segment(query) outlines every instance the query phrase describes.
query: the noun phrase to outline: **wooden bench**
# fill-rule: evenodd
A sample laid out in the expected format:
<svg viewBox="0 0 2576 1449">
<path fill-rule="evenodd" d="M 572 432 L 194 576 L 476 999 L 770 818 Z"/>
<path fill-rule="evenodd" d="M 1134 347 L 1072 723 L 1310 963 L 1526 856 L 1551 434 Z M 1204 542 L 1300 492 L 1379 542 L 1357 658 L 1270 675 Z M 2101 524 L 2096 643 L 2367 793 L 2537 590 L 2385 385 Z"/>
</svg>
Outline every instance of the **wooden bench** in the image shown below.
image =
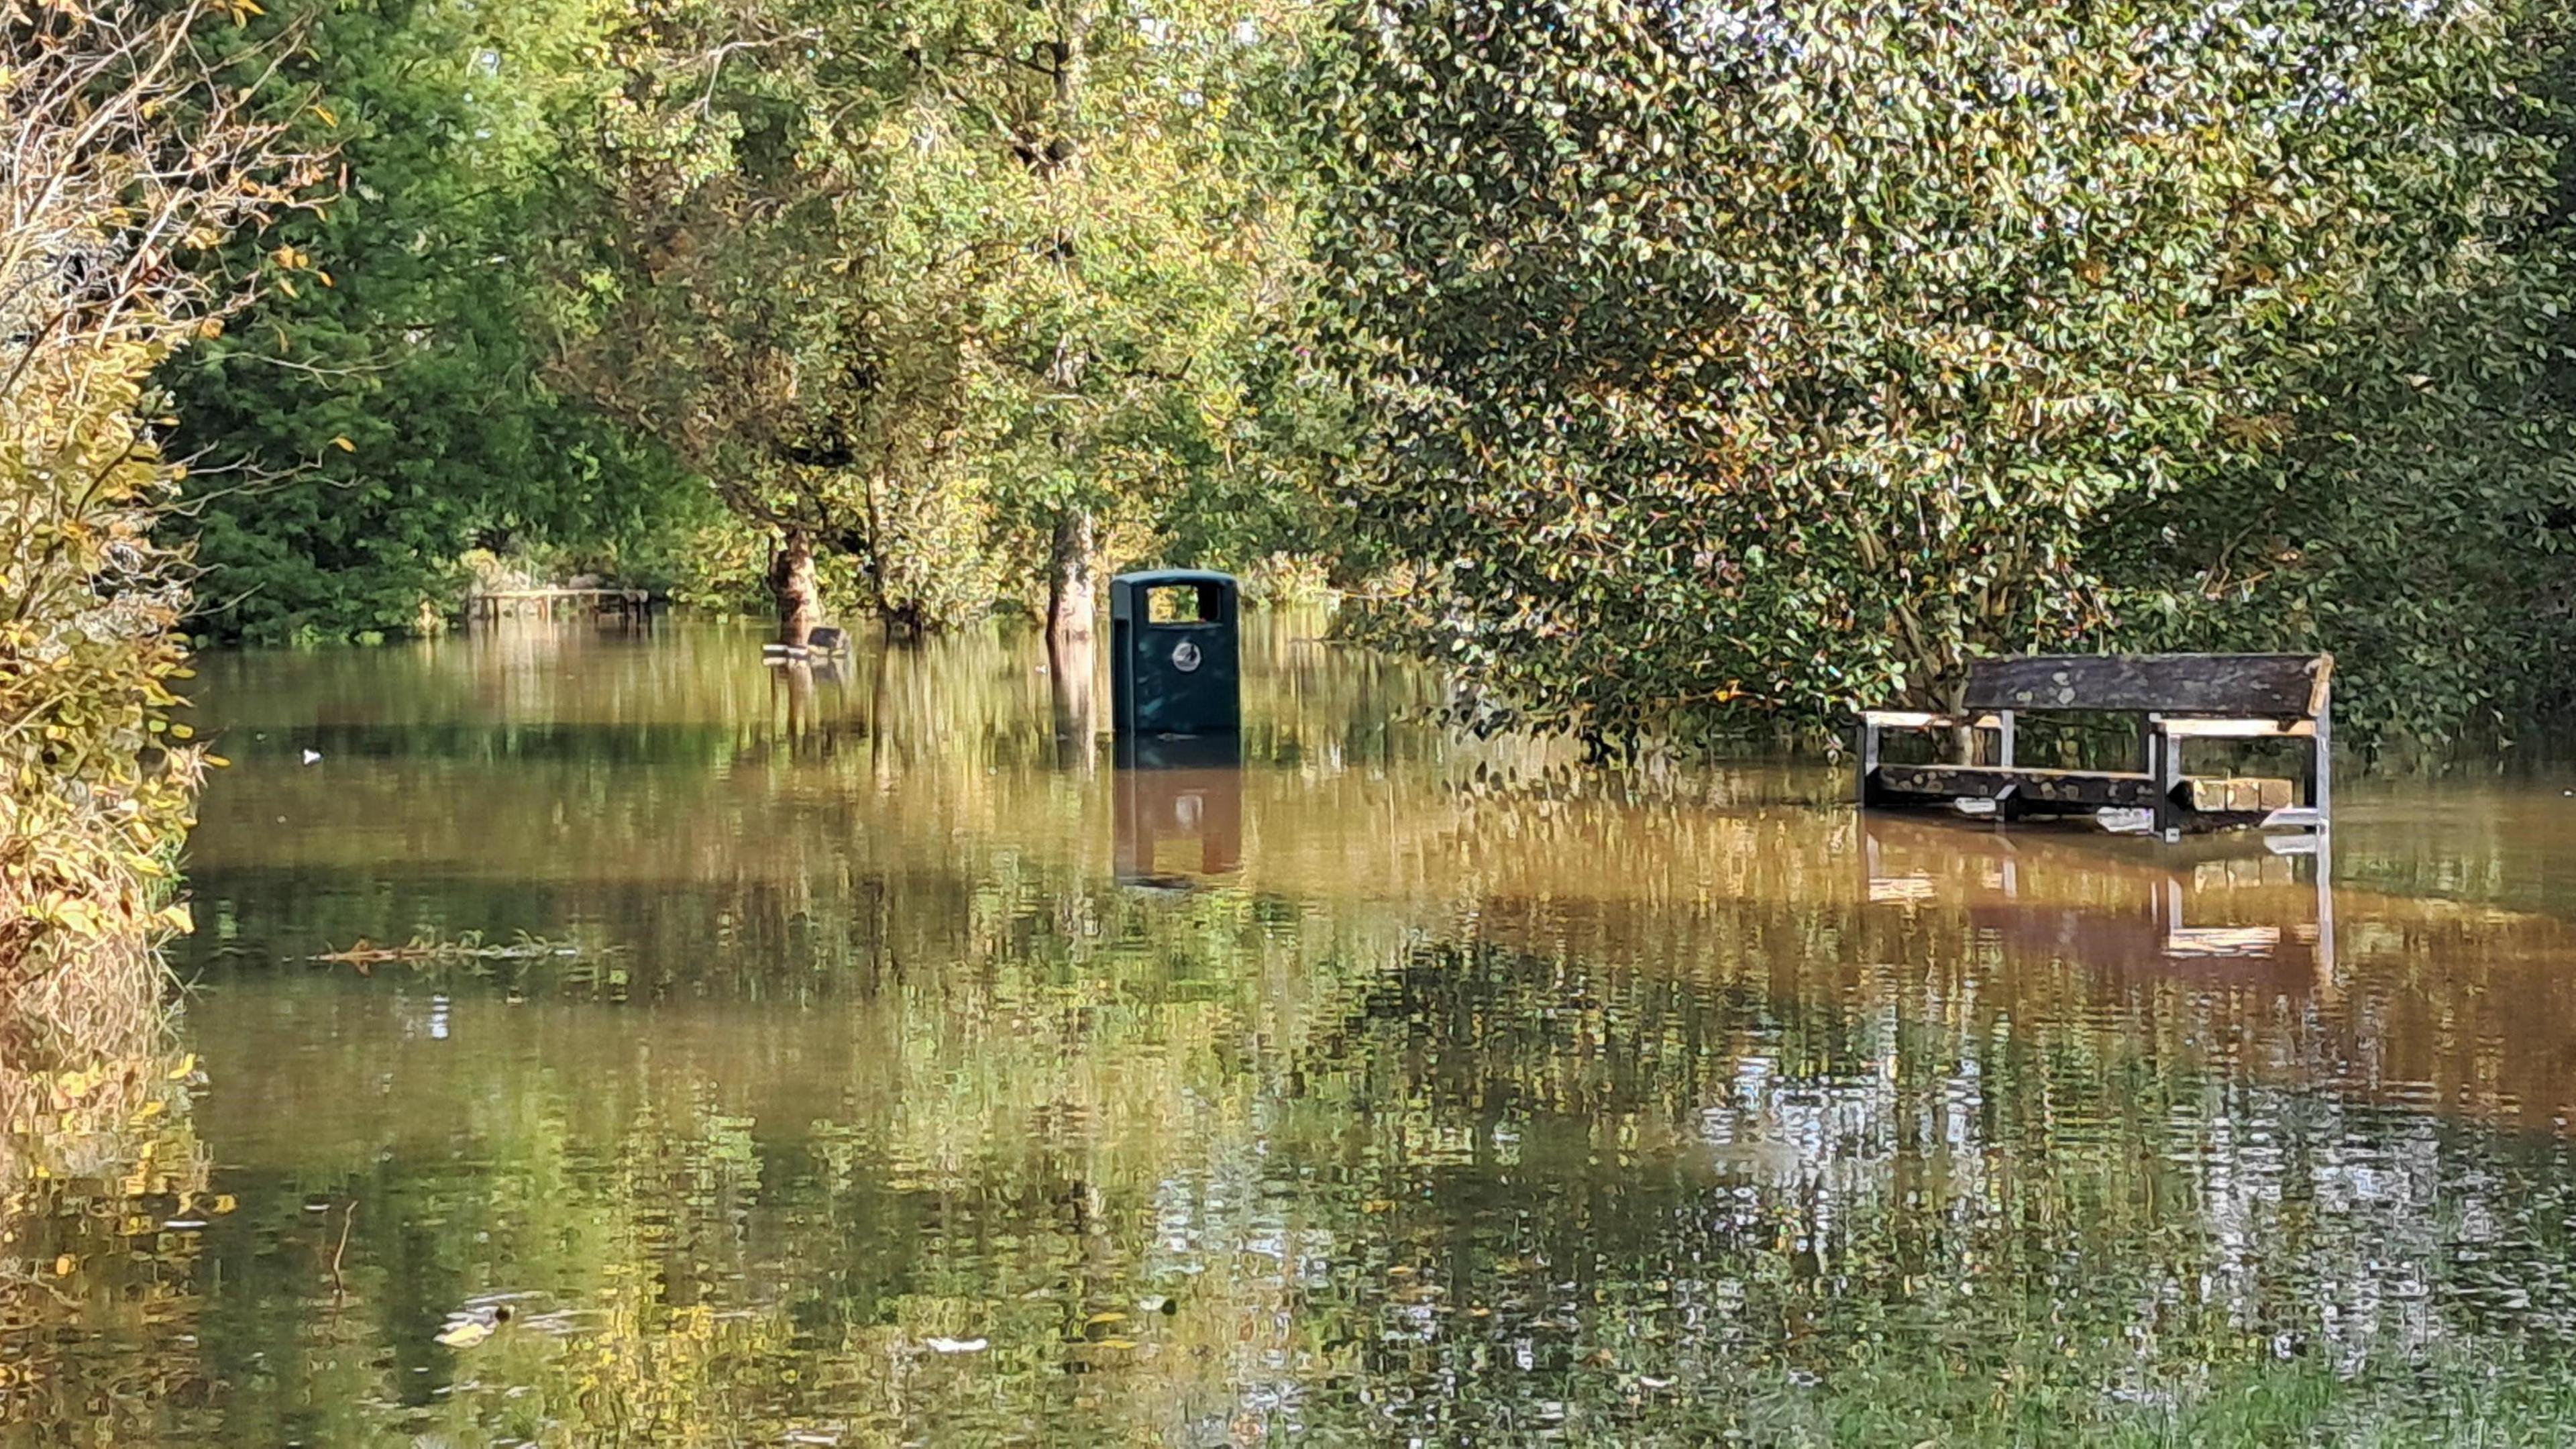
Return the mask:
<svg viewBox="0 0 2576 1449">
<path fill-rule="evenodd" d="M 2095 813 L 2105 809 L 2141 810 L 2159 836 L 2248 825 L 2324 828 L 2330 813 L 2330 655 L 2247 654 L 2243 655 L 2035 656 L 1977 661 L 1970 667 L 1960 716 L 1911 711 L 1864 710 L 1859 729 L 1859 798 L 1863 809 L 1947 805 L 1964 800 L 1989 800 L 2001 820 Z M 2138 760 L 2133 771 L 2023 769 L 2015 761 L 2016 717 L 2030 713 L 2131 715 L 2136 721 Z M 2188 739 L 2304 738 L 2309 746 L 2300 780 L 2185 776 L 2181 749 Z M 1904 764 L 1881 760 L 1881 737 L 1888 730 L 1957 732 L 1994 739 L 1992 763 Z"/>
</svg>

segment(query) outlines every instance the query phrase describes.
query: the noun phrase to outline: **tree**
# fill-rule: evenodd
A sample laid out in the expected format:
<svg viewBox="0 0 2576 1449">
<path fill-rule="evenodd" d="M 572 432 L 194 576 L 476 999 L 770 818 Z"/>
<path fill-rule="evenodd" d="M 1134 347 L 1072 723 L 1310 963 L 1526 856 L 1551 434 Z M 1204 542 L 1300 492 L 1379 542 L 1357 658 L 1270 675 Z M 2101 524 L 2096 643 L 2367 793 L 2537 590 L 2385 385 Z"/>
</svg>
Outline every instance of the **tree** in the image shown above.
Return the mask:
<svg viewBox="0 0 2576 1449">
<path fill-rule="evenodd" d="M 958 313 L 972 256 L 913 269 L 881 224 L 882 157 L 870 142 L 898 89 L 887 68 L 896 48 L 883 16 L 855 14 L 828 34 L 795 13 L 672 6 L 639 16 L 610 36 L 615 85 L 601 92 L 585 138 L 589 190 L 566 206 L 558 254 L 572 286 L 567 344 L 556 368 L 578 392 L 672 448 L 736 515 L 776 533 L 772 569 L 786 640 L 797 644 L 821 617 L 814 558 L 818 546 L 859 560 L 876 610 L 915 629 L 951 621 L 990 598 L 979 569 L 984 519 L 954 467 L 964 408 Z"/>
<path fill-rule="evenodd" d="M 2567 13 L 2534 10 L 2515 25 L 2522 60 L 2510 85 L 2448 96 L 2417 131 L 2419 159 L 2381 199 L 2384 208 L 2449 230 L 2415 251 L 2419 265 L 2384 279 L 2350 324 L 2309 359 L 2298 389 L 2306 401 L 2298 428 L 2253 486 L 2193 486 L 2115 519 L 2101 554 L 2128 641 L 2151 647 L 2331 649 L 2338 657 L 2338 724 L 2349 736 L 2432 740 L 2509 730 L 2551 718 L 2576 696 L 2576 410 L 2576 275 L 2566 265 L 2571 236 Z"/>
<path fill-rule="evenodd" d="M 145 946 L 185 921 L 167 902 L 174 854 L 189 820 L 204 755 L 169 717 L 186 653 L 174 631 L 188 595 L 181 561 L 152 538 L 182 476 L 162 451 L 165 403 L 148 384 L 156 363 L 216 329 L 232 295 L 190 265 L 231 231 L 289 210 L 313 173 L 256 114 L 252 97 L 209 74 L 196 47 L 226 5 L 210 0 L 168 6 L 114 1 L 91 8 L 0 9 L 0 289 L 0 1004 L 0 1050 L 63 1049 L 65 1033 L 144 1033 L 155 1023 L 161 977 Z"/>
<path fill-rule="evenodd" d="M 2095 555 L 2104 527 L 2185 485 L 2228 489 L 2265 479 L 2301 423 L 2314 358 L 2375 293 L 2473 232 L 2487 189 L 2414 184 L 2439 148 L 2484 137 L 2471 102 L 2509 85 L 2519 64 L 2510 12 L 2470 6 L 1985 3 L 1926 10 L 1874 0 L 1783 0 L 1720 13 L 1607 0 L 1381 0 L 1353 8 L 1314 69 L 1324 257 L 1341 359 L 1371 412 L 1378 467 L 1348 486 L 1347 501 L 1411 576 L 1395 625 L 1455 658 L 1489 709 L 1616 743 L 1675 715 L 1829 717 L 1857 701 L 1947 703 L 1969 659 L 1990 651 L 2114 638 L 2120 625 Z"/>
<path fill-rule="evenodd" d="M 660 9 L 620 30 L 613 49 L 620 83 L 605 95 L 596 131 L 596 214 L 566 246 L 584 302 L 566 372 L 584 392 L 672 443 L 737 514 L 776 531 L 789 628 L 805 612 L 802 558 L 818 547 L 859 559 L 875 610 L 897 623 L 934 626 L 986 606 L 1014 578 L 1041 578 L 1052 635 L 1088 636 L 1098 556 L 1148 547 L 1167 521 L 1162 506 L 1210 470 L 1230 470 L 1252 360 L 1296 302 L 1294 212 L 1259 182 L 1267 131 L 1246 126 L 1237 99 L 1287 53 L 1297 12 L 1182 6 L 1151 13 L 1097 0 L 946 0 L 891 6 L 782 0 L 764 6 Z"/>
<path fill-rule="evenodd" d="M 239 52 L 240 70 L 261 66 L 281 35 L 297 38 L 293 89 L 272 96 L 268 117 L 340 158 L 339 198 L 236 241 L 218 261 L 233 274 L 263 273 L 262 292 L 225 333 L 181 355 L 166 372 L 185 421 L 176 447 L 197 456 L 203 485 L 177 528 L 193 534 L 201 568 L 200 626 L 212 634 L 273 643 L 402 631 L 437 621 L 460 588 L 456 557 L 479 542 L 608 540 L 665 523 L 681 481 L 655 450 L 550 387 L 543 365 L 549 293 L 529 246 L 563 158 L 557 119 L 586 99 L 604 9 L 594 0 L 534 0 L 497 7 L 461 7 L 416 0 L 271 0 L 267 14 L 207 42 Z"/>
</svg>

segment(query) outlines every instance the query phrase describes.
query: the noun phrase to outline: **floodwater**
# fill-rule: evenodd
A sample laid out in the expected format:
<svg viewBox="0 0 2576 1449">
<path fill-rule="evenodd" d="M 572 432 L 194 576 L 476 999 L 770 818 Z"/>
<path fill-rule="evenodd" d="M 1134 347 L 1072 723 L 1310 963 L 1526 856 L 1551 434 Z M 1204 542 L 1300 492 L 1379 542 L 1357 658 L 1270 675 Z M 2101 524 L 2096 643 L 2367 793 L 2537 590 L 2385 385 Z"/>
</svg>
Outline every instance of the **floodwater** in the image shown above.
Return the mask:
<svg viewBox="0 0 2576 1449">
<path fill-rule="evenodd" d="M 869 651 L 819 678 L 763 668 L 754 633 L 717 627 L 523 629 L 405 649 L 214 657 L 196 691 L 223 754 L 187 864 L 198 932 L 178 946 L 172 1094 L 114 1166 L 55 1175 L 8 1198 L 0 1276 L 0 1432 L 47 1443 L 594 1444 L 2077 1442 L 2123 1427 L 2214 1443 L 2234 1412 L 2278 1412 L 2321 1441 L 2405 1420 L 2426 1439 L 2567 1380 L 2576 1307 L 2576 781 L 2544 772 L 2346 786 L 2330 867 L 2247 836 L 2164 848 L 2068 830 L 1854 816 L 1834 771 L 1782 763 L 1601 783 L 1526 745 L 1457 741 L 1418 721 L 1433 685 L 1290 619 L 1255 620 L 1242 769 L 1125 774 L 1059 730 L 1042 650 L 988 639 Z"/>
</svg>

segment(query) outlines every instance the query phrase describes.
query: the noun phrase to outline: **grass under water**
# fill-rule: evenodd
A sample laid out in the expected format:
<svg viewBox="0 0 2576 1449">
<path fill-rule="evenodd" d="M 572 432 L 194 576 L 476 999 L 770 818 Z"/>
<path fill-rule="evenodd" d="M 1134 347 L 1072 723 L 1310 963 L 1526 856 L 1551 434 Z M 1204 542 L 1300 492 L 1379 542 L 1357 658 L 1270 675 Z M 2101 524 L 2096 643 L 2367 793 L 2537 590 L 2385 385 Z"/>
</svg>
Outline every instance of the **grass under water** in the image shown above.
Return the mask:
<svg viewBox="0 0 2576 1449">
<path fill-rule="evenodd" d="M 1530 752 L 1447 740 L 1403 723 L 1422 680 L 1280 628 L 1255 641 L 1245 771 L 1127 778 L 1059 749 L 1038 651 L 964 641 L 857 660 L 841 680 L 772 675 L 745 634 L 516 633 L 421 648 L 210 660 L 200 694 L 227 756 L 196 840 L 181 1033 L 205 1084 L 153 1129 L 203 1171 L 57 1179 L 11 1203 L 0 1296 L 0 1421 L 46 1440 L 280 1443 L 1525 1442 L 1844 1444 L 2547 1444 L 2576 1438 L 2576 1176 L 2563 1131 L 2576 1077 L 2576 914 L 2557 784 L 2361 785 L 2348 796 L 2329 894 L 2304 860 L 2241 841 L 2165 852 L 2058 834 L 1852 817 L 1833 775 L 1785 765 L 1671 779 L 1653 798 L 1491 789 Z M 355 942 L 547 944 L 330 962 Z"/>
</svg>

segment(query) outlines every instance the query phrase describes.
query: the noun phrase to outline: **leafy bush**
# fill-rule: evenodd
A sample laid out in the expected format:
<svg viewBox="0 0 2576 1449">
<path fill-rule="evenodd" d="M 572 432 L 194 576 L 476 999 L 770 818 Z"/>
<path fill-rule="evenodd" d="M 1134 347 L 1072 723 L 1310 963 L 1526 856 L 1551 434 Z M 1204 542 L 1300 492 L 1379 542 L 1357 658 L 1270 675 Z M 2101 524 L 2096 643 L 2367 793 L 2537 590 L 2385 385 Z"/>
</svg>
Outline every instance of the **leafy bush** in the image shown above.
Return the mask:
<svg viewBox="0 0 2576 1449">
<path fill-rule="evenodd" d="M 188 599 L 183 561 L 152 537 L 182 478 L 156 442 L 167 421 L 148 381 L 155 366 L 186 339 L 216 332 L 216 295 L 181 263 L 237 225 L 282 207 L 308 171 L 274 151 L 275 131 L 247 119 L 239 96 L 209 84 L 187 42 L 219 5 L 110 3 L 89 11 L 51 7 L 0 11 L 8 68 L 0 73 L 0 233 L 0 983 L 18 1039 L 0 1041 L 0 1055 L 27 1048 L 26 1033 L 106 1031 L 96 1013 L 157 1012 L 158 978 L 142 947 L 186 918 L 169 900 L 171 870 L 205 758 L 170 715 L 186 652 L 174 630 Z"/>
<path fill-rule="evenodd" d="M 1337 355 L 1361 392 L 1377 466 L 1347 479 L 1344 497 L 1410 583 L 1392 605 L 1396 631 L 1456 661 L 1482 720 L 1525 719 L 1616 743 L 1680 717 L 1830 719 L 1858 701 L 1948 704 L 1968 660 L 1991 651 L 2119 641 L 2138 527 L 2179 490 L 2242 499 L 2275 486 L 2347 340 L 2392 314 L 2388 298 L 2455 271 L 2532 167 L 2504 104 L 2538 63 L 2512 6 L 2313 3 L 2091 5 L 1974 0 L 1926 15 L 1858 0 L 1703 9 L 1602 0 L 1373 0 L 1353 6 L 1314 70 L 1323 240 Z M 2170 597 L 2193 563 L 2162 556 L 2146 577 Z"/>
</svg>

